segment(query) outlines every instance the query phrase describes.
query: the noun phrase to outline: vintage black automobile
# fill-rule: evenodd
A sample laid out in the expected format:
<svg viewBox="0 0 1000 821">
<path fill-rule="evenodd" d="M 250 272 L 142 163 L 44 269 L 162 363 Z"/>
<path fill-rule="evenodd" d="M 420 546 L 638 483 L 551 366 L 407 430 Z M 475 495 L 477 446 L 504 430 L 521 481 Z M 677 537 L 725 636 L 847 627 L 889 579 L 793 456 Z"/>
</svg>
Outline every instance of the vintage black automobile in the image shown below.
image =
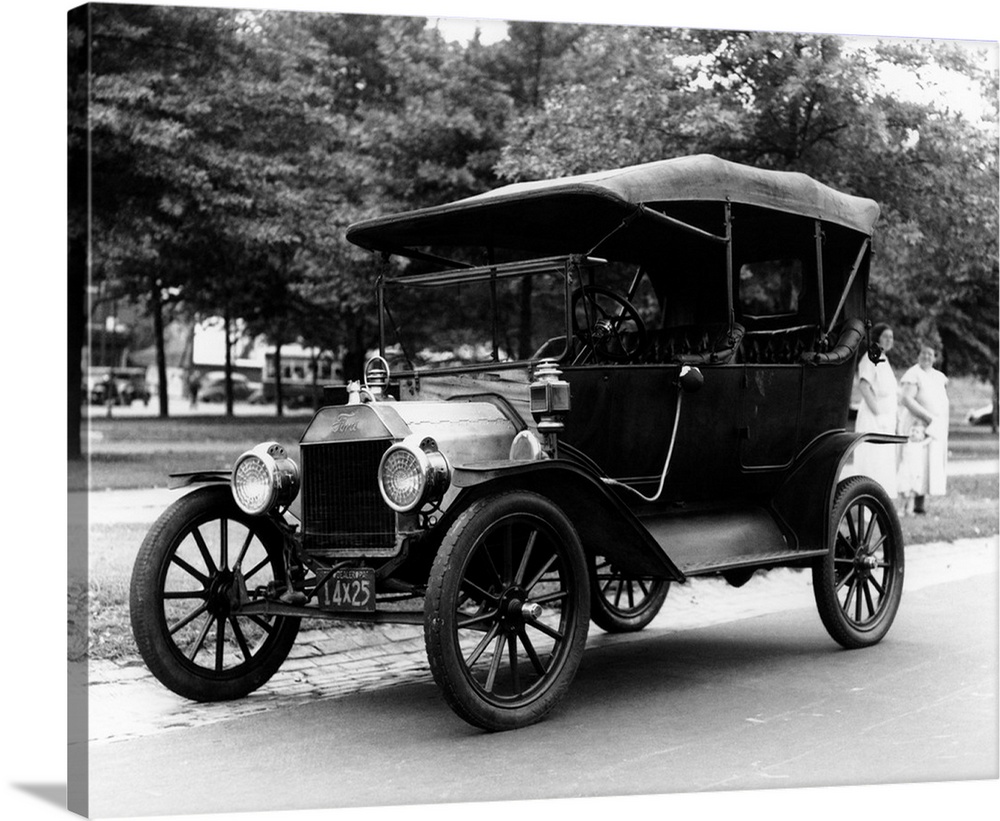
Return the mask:
<svg viewBox="0 0 1000 821">
<path fill-rule="evenodd" d="M 902 590 L 905 550 L 893 505 L 879 484 L 863 476 L 839 479 L 853 449 L 864 439 L 890 446 L 900 439 L 846 430 L 856 357 L 880 353 L 867 339 L 866 294 L 877 203 L 838 192 L 801 174 L 755 169 L 705 155 L 566 178 L 512 185 L 460 201 L 354 224 L 346 236 L 374 255 L 382 348 L 357 383 L 331 388 L 294 449 L 261 442 L 237 458 L 231 471 L 174 475 L 177 485 L 202 485 L 177 500 L 152 527 L 137 556 L 131 590 L 131 622 L 144 661 L 165 686 L 194 700 L 239 698 L 264 684 L 286 658 L 303 617 L 423 624 L 430 667 L 449 705 L 465 720 L 488 731 L 522 727 L 544 718 L 566 693 L 583 654 L 590 620 L 608 632 L 640 630 L 656 616 L 672 584 L 715 574 L 740 587 L 757 571 L 781 566 L 811 569 L 819 615 L 832 639 L 850 649 L 880 642 L 895 618 Z"/>
</svg>

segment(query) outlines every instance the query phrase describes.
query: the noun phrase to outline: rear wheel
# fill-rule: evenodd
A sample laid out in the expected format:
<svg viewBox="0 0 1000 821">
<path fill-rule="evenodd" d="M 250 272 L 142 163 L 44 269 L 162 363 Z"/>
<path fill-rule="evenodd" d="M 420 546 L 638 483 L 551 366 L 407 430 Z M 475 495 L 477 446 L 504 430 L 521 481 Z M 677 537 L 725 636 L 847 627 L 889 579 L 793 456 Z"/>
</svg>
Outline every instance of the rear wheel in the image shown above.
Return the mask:
<svg viewBox="0 0 1000 821">
<path fill-rule="evenodd" d="M 883 638 L 891 626 L 901 599 L 904 569 L 904 554 L 902 534 L 893 504 L 880 484 L 867 477 L 857 476 L 842 481 L 838 486 L 831 516 L 831 543 L 829 552 L 813 565 L 814 593 L 821 619 L 831 637 L 846 648 L 853 649 L 873 645 Z"/>
<path fill-rule="evenodd" d="M 599 556 L 594 560 L 591 579 L 591 619 L 597 626 L 610 633 L 631 632 L 641 630 L 655 618 L 665 601 L 669 590 L 670 581 L 629 575 L 615 567 L 608 559 Z"/>
<path fill-rule="evenodd" d="M 239 603 L 248 591 L 285 581 L 281 531 L 266 518 L 249 516 L 237 508 L 228 485 L 203 487 L 177 500 L 161 516 L 148 533 L 138 553 L 131 580 L 130 613 L 133 632 L 141 657 L 158 680 L 177 694 L 200 702 L 241 698 L 265 683 L 284 661 L 298 633 L 299 618 L 240 614 Z"/>
<path fill-rule="evenodd" d="M 589 617 L 587 565 L 578 536 L 566 516 L 551 501 L 530 492 L 513 492 L 477 500 L 459 516 L 444 538 L 431 571 L 425 603 L 425 639 L 432 673 L 452 709 L 470 724 L 491 731 L 514 729 L 538 722 L 552 710 L 565 693 L 579 665 L 585 646 Z"/>
</svg>

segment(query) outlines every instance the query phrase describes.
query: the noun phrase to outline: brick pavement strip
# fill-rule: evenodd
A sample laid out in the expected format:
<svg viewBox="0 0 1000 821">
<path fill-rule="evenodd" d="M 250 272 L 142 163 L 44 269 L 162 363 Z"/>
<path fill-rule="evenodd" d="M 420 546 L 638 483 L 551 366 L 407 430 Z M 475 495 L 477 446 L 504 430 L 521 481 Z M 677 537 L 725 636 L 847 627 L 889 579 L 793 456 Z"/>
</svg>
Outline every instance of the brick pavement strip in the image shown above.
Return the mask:
<svg viewBox="0 0 1000 821">
<path fill-rule="evenodd" d="M 413 625 L 339 626 L 302 631 L 285 664 L 262 689 L 239 701 L 200 705 L 181 698 L 162 687 L 139 661 L 89 663 L 89 733 L 91 741 L 103 742 L 228 720 L 286 706 L 411 682 L 430 680 L 421 627 Z M 743 588 L 733 589 L 720 579 L 708 578 L 673 586 L 662 611 L 645 632 L 676 632 L 787 610 L 814 607 L 810 573 L 778 568 L 756 576 Z M 939 544 L 917 545 L 908 549 L 906 589 L 915 589 L 984 573 L 997 574 L 998 536 Z M 595 646 L 641 640 L 642 634 L 610 635 L 592 627 L 587 645 Z"/>
</svg>

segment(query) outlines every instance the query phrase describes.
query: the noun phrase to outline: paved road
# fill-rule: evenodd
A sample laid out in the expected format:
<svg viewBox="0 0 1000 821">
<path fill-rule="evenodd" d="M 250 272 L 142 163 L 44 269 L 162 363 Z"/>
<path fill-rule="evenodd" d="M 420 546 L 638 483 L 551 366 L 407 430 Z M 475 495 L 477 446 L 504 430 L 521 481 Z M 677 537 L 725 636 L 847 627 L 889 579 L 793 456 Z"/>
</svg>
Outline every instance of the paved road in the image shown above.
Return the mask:
<svg viewBox="0 0 1000 821">
<path fill-rule="evenodd" d="M 904 604 L 887 640 L 875 648 L 850 653 L 839 650 L 824 633 L 812 602 L 807 575 L 781 571 L 756 578 L 739 590 L 703 583 L 674 588 L 658 621 L 637 636 L 611 637 L 594 630 L 583 664 L 567 699 L 546 723 L 512 733 L 489 735 L 473 731 L 448 710 L 426 673 L 422 656 L 403 638 L 380 654 L 386 666 L 368 683 L 353 680 L 364 655 L 344 656 L 342 666 L 281 672 L 265 690 L 237 705 L 187 705 L 148 682 L 91 686 L 91 813 L 95 815 L 350 806 L 898 782 L 997 778 L 997 538 L 914 548 L 909 552 Z"/>
</svg>

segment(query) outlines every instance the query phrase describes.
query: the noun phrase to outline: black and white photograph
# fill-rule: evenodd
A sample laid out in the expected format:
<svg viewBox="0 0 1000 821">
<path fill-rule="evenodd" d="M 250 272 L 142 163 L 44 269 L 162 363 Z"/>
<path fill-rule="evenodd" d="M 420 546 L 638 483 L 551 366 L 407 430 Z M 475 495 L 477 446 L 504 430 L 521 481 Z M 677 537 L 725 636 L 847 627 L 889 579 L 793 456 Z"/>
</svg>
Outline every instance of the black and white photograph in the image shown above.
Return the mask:
<svg viewBox="0 0 1000 821">
<path fill-rule="evenodd" d="M 45 444 L 16 447 L 11 489 L 30 499 L 14 529 L 5 696 L 12 722 L 8 801 L 17 817 L 302 818 L 586 813 L 811 816 L 897 814 L 987 817 L 1000 792 L 1000 400 L 1000 44 L 995 30 L 966 13 L 874 14 L 862 4 L 806 18 L 787 8 L 688 9 L 401 1 L 389 3 L 89 3 L 45 15 L 46 50 L 10 60 L 11 85 L 31 84 L 28 66 L 56 60 L 51 109 L 6 152 L 26 192 L 11 304 L 20 316 L 6 347 L 29 395 L 10 389 L 8 435 Z M 22 145 L 37 133 L 54 179 L 45 195 Z M 30 89 L 8 101 L 25 118 Z"/>
</svg>

